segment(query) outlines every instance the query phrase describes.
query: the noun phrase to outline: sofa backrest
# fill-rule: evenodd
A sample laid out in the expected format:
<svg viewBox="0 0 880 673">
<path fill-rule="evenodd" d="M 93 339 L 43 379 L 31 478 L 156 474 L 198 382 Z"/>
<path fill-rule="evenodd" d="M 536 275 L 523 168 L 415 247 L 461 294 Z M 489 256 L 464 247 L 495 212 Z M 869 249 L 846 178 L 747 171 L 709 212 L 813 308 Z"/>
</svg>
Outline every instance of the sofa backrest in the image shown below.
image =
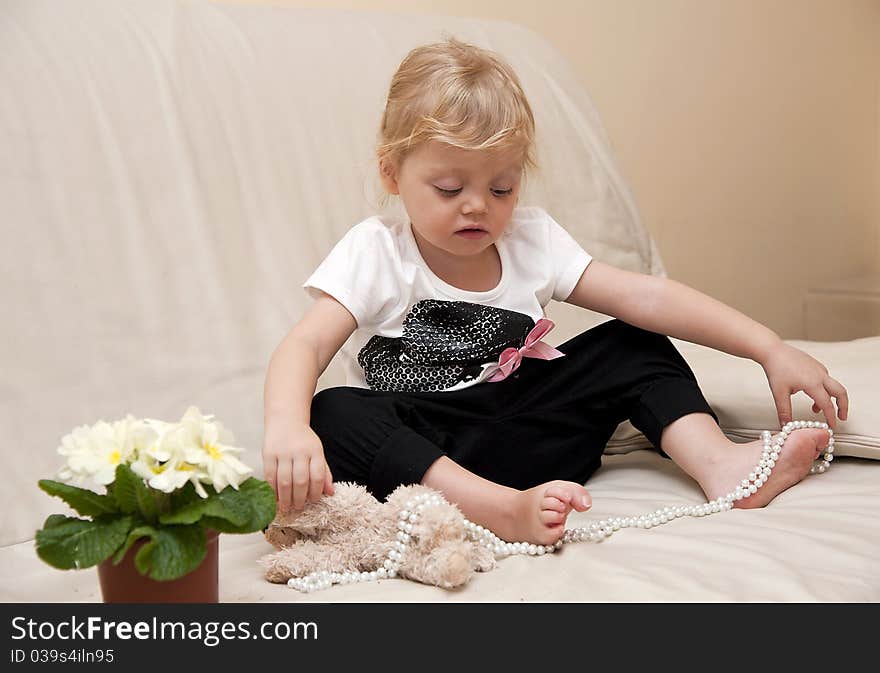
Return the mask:
<svg viewBox="0 0 880 673">
<path fill-rule="evenodd" d="M 506 22 L 460 18 L 148 0 L 121 2 L 117 0 L 6 0 L 0 21 L 0 183 L 4 236 L 0 252 L 4 310 L 0 420 L 3 430 L 2 473 L 8 476 L 0 500 L 6 513 L 0 545 L 27 539 L 61 503 L 37 490 L 37 479 L 52 476 L 62 462 L 56 451 L 62 436 L 78 425 L 132 415 L 176 421 L 190 404 L 214 415 L 230 429 L 259 477 L 263 383 L 271 352 L 309 304 L 300 284 L 350 226 L 373 213 L 379 188 L 372 150 L 390 78 L 402 58 L 414 46 L 450 35 L 498 51 L 518 71 L 536 116 L 541 173 L 527 185 L 521 204 L 543 206 L 597 258 L 634 271 L 664 275 L 663 264 L 616 167 L 599 116 L 569 65 L 549 44 L 528 29 Z M 562 307 L 550 311 L 559 324 L 551 342 L 556 343 L 602 319 Z M 342 383 L 339 369 L 332 364 L 319 386 Z"/>
</svg>

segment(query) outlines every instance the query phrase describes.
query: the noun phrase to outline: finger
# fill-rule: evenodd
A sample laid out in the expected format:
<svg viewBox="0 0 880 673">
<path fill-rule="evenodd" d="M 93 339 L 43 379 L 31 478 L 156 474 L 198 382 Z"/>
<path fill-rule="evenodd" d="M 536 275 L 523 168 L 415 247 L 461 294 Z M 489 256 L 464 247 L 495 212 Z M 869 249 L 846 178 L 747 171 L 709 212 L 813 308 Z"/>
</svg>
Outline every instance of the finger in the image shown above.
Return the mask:
<svg viewBox="0 0 880 673">
<path fill-rule="evenodd" d="M 323 460 L 313 459 L 310 462 L 309 473 L 310 479 L 308 488 L 307 499 L 310 502 L 318 502 L 321 496 L 325 480 L 325 466 Z"/>
<path fill-rule="evenodd" d="M 286 512 L 290 510 L 291 484 L 291 464 L 290 460 L 279 460 L 277 472 L 278 500 L 279 507 L 282 512 Z"/>
<path fill-rule="evenodd" d="M 823 383 L 826 390 L 836 398 L 838 409 L 838 415 L 841 420 L 846 420 L 848 416 L 848 408 L 849 406 L 848 395 L 845 387 L 832 377 L 828 376 Z"/>
<path fill-rule="evenodd" d="M 830 428 L 834 429 L 836 420 L 835 415 L 834 405 L 830 397 L 824 388 L 816 388 L 806 392 L 811 396 L 822 411 Z"/>
<path fill-rule="evenodd" d="M 292 477 L 292 505 L 295 510 L 299 510 L 303 508 L 308 493 L 309 479 L 309 460 L 306 458 L 295 462 L 293 466 Z"/>
<path fill-rule="evenodd" d="M 277 458 L 273 457 L 264 457 L 264 479 L 269 484 L 276 495 L 276 500 L 278 496 L 277 483 L 277 473 L 278 465 Z"/>
<path fill-rule="evenodd" d="M 792 420 L 791 402 L 790 398 L 791 394 L 787 389 L 777 388 L 771 388 L 780 424 L 780 427 L 784 426 Z"/>
<path fill-rule="evenodd" d="M 328 465 L 325 471 L 325 477 L 323 489 L 323 493 L 327 495 L 333 495 L 335 491 L 332 474 Z"/>
</svg>

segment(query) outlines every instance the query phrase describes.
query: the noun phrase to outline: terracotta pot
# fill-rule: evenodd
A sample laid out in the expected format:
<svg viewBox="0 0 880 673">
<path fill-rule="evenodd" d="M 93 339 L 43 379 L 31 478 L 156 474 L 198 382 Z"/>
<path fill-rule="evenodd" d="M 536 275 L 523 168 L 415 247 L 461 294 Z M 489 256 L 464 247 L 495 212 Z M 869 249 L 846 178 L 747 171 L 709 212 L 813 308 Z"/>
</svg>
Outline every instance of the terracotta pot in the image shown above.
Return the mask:
<svg viewBox="0 0 880 673">
<path fill-rule="evenodd" d="M 219 553 L 218 533 L 210 529 L 207 533 L 207 551 L 205 559 L 195 570 L 178 579 L 166 581 L 157 581 L 139 573 L 134 563 L 134 555 L 147 540 L 135 542 L 118 565 L 114 565 L 111 557 L 98 565 L 98 572 L 103 602 L 108 603 L 217 603 L 219 599 Z"/>
</svg>

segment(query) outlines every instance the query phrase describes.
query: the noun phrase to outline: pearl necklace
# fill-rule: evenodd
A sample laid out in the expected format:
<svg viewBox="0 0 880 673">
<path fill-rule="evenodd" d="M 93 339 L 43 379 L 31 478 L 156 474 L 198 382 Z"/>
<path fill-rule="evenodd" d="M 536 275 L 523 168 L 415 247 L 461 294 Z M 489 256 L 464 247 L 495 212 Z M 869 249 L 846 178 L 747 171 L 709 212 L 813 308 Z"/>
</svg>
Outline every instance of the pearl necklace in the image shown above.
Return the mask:
<svg viewBox="0 0 880 673">
<path fill-rule="evenodd" d="M 621 528 L 638 528 L 649 529 L 684 516 L 700 517 L 732 509 L 734 502 L 754 495 L 768 479 L 786 440 L 793 430 L 805 428 L 821 428 L 829 431 L 829 442 L 822 459 L 814 462 L 809 474 L 825 473 L 833 460 L 834 444 L 833 432 L 825 422 L 805 421 L 793 421 L 786 424 L 772 441 L 770 431 L 762 431 L 763 450 L 761 458 L 752 472 L 730 493 L 700 505 L 667 507 L 642 515 L 630 517 L 612 517 L 591 524 L 586 528 L 567 529 L 554 545 L 539 545 L 523 542 L 506 542 L 495 535 L 492 531 L 465 519 L 465 530 L 471 540 L 490 549 L 497 558 L 518 554 L 539 555 L 553 552 L 564 544 L 585 541 L 600 542 Z M 411 532 L 426 508 L 447 503 L 441 495 L 435 493 L 417 495 L 406 503 L 398 515 L 397 534 L 382 565 L 373 571 L 336 572 L 318 571 L 301 578 L 293 578 L 288 581 L 288 586 L 303 592 L 310 592 L 337 584 L 348 584 L 396 577 L 409 544 Z"/>
</svg>

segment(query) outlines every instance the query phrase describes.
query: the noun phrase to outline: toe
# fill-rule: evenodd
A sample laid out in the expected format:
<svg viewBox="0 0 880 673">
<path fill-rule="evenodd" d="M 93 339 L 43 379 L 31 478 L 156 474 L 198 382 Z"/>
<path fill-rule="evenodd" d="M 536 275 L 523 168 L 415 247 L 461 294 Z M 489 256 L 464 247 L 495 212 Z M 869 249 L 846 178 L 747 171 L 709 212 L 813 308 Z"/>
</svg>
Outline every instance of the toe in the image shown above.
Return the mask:
<svg viewBox="0 0 880 673">
<path fill-rule="evenodd" d="M 584 487 L 575 485 L 575 488 L 573 492 L 571 502 L 574 509 L 580 512 L 586 511 L 591 507 L 592 503 L 591 497 L 588 491 Z"/>
<path fill-rule="evenodd" d="M 582 493 L 578 496 L 577 501 L 576 509 L 579 511 L 586 511 L 592 506 L 592 502 L 590 494 L 584 489 Z"/>
<path fill-rule="evenodd" d="M 827 430 L 819 428 L 801 430 L 803 436 L 808 437 L 816 453 L 820 453 L 826 448 L 827 448 L 830 436 Z"/>
<path fill-rule="evenodd" d="M 794 431 L 791 437 L 799 439 L 799 443 L 804 442 L 808 442 L 814 445 L 817 450 L 827 448 L 831 436 L 827 430 L 820 428 L 803 428 Z"/>
<path fill-rule="evenodd" d="M 542 510 L 539 514 L 539 519 L 541 523 L 547 526 L 557 526 L 563 524 L 566 519 L 566 515 L 563 513 L 547 510 Z"/>
<path fill-rule="evenodd" d="M 565 482 L 556 482 L 549 486 L 544 493 L 545 498 L 550 497 L 555 498 L 570 507 L 572 503 L 572 497 L 574 494 L 569 483 Z"/>
<path fill-rule="evenodd" d="M 591 498 L 588 491 L 581 485 L 571 482 L 557 482 L 547 489 L 545 496 L 550 495 L 557 498 L 563 502 L 570 508 L 580 511 L 584 511 L 590 508 L 591 504 Z"/>
<path fill-rule="evenodd" d="M 830 436 L 829 432 L 825 429 L 819 428 L 813 428 L 812 431 L 813 438 L 816 442 L 818 448 L 823 448 L 827 447 Z"/>
<path fill-rule="evenodd" d="M 818 458 L 825 450 L 829 446 L 830 435 L 828 431 L 824 429 L 816 429 L 816 443 L 817 449 L 815 458 Z"/>
<path fill-rule="evenodd" d="M 552 496 L 545 496 L 541 502 L 541 510 L 549 510 L 561 513 L 571 510 L 568 505 L 557 498 Z"/>
<path fill-rule="evenodd" d="M 563 525 L 550 526 L 546 530 L 546 534 L 540 537 L 544 538 L 540 542 L 543 544 L 552 545 L 563 535 L 565 530 Z"/>
</svg>

